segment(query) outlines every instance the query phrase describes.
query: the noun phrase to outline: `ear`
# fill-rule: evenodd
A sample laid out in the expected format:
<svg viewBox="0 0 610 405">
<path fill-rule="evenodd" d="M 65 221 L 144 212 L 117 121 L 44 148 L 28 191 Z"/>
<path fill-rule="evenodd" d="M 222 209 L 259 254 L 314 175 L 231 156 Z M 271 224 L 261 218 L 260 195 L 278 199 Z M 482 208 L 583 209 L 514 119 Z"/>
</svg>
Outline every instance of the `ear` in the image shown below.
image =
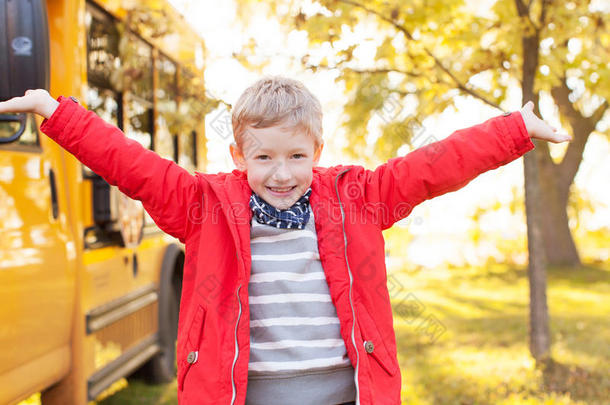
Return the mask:
<svg viewBox="0 0 610 405">
<path fill-rule="evenodd" d="M 324 144 L 322 141 L 320 145 L 314 152 L 313 160 L 314 166 L 317 166 L 323 149 Z"/>
<path fill-rule="evenodd" d="M 230 153 L 233 161 L 238 170 L 245 171 L 246 171 L 246 163 L 245 158 L 242 152 L 239 148 L 235 143 L 231 143 L 230 146 Z"/>
</svg>

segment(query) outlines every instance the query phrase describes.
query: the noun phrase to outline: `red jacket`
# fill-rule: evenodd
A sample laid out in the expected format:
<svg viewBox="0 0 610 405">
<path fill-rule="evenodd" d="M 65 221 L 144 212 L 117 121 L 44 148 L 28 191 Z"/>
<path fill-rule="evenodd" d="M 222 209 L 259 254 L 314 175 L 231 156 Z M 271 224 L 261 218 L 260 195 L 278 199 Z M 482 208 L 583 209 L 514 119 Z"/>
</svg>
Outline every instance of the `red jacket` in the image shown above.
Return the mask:
<svg viewBox="0 0 610 405">
<path fill-rule="evenodd" d="M 160 228 L 185 243 L 186 254 L 179 322 L 177 354 L 178 370 L 178 396 L 180 404 L 244 404 L 247 390 L 249 350 L 249 322 L 248 285 L 250 273 L 250 229 L 251 211 L 248 204 L 251 193 L 245 173 L 237 170 L 229 173 L 191 175 L 187 171 L 124 137 L 120 131 L 68 99 L 61 98 L 58 110 L 42 125 L 42 130 L 94 171 L 128 195 L 141 201 Z M 488 120 L 482 124 L 456 132 L 444 140 L 418 149 L 403 157 L 394 158 L 372 171 L 359 166 L 314 167 L 310 204 L 314 211 L 320 258 L 341 325 L 340 329 L 350 359 L 356 372 L 359 403 L 365 405 L 400 404 L 401 378 L 397 355 L 391 304 L 386 282 L 383 230 L 408 215 L 415 206 L 425 200 L 460 188 L 481 173 L 512 161 L 534 147 L 518 112 Z"/>
</svg>

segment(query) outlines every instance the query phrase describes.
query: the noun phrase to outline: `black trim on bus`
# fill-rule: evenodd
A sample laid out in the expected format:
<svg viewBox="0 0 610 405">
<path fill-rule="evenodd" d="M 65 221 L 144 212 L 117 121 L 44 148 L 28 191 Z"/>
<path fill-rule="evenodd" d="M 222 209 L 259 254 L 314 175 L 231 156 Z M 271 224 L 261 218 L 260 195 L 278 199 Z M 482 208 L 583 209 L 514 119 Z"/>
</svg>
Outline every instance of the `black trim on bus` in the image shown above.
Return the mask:
<svg viewBox="0 0 610 405">
<path fill-rule="evenodd" d="M 86 333 L 89 335 L 157 301 L 158 299 L 158 290 L 156 285 L 152 284 L 131 292 L 110 302 L 101 305 L 89 311 L 86 315 Z"/>
<path fill-rule="evenodd" d="M 160 351 L 160 347 L 158 343 L 158 335 L 154 334 L 140 342 L 140 343 L 126 351 L 120 356 L 90 376 L 87 382 L 87 391 L 88 401 L 92 401 L 114 382 L 121 378 L 127 376 L 137 369 L 143 364 Z"/>
<path fill-rule="evenodd" d="M 16 140 L 12 142 L 8 143 L 0 143 L 0 150 L 4 150 L 8 151 L 30 153 L 41 154 L 43 150 L 40 141 L 40 133 L 37 122 L 33 114 L 28 114 L 28 118 L 26 120 L 27 127 L 29 127 L 35 135 L 35 142 L 24 142 L 24 138 L 23 136 Z M 1 115 L 7 115 L 6 113 Z"/>
<path fill-rule="evenodd" d="M 110 232 L 106 231 L 99 226 L 95 225 L 85 228 L 83 234 L 84 245 L 84 249 L 99 249 L 105 247 L 114 246 L 118 246 L 122 245 L 122 241 L 121 237 L 120 232 Z M 91 242 L 87 241 L 90 239 L 95 239 Z"/>
<path fill-rule="evenodd" d="M 171 135 L 171 136 L 173 147 L 173 161 L 176 163 L 180 162 L 179 161 L 179 142 L 178 135 L 174 134 Z"/>
<path fill-rule="evenodd" d="M 122 240 L 120 232 L 112 232 L 104 231 L 101 227 L 94 225 L 84 229 L 83 245 L 85 250 L 99 249 L 112 246 L 122 246 Z M 164 232 L 154 224 L 148 224 L 144 223 L 143 230 L 142 240 L 152 237 L 156 237 L 164 235 Z M 93 242 L 88 240 L 94 238 Z"/>
<path fill-rule="evenodd" d="M 48 173 L 49 183 L 50 186 L 51 202 L 52 215 L 54 220 L 57 220 L 59 215 L 59 206 L 57 194 L 57 189 L 54 170 L 50 169 Z"/>
<path fill-rule="evenodd" d="M 197 140 L 197 133 L 194 129 L 191 132 L 192 137 L 191 142 L 192 142 L 193 154 L 193 165 L 195 169 L 196 170 L 197 170 L 198 164 L 198 159 Z"/>
</svg>

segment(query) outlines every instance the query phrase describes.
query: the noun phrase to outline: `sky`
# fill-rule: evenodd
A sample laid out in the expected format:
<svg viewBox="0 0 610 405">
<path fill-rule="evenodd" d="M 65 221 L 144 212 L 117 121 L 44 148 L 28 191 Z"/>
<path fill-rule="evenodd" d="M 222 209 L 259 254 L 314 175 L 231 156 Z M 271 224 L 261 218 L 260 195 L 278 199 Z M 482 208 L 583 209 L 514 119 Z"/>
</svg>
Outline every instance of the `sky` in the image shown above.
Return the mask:
<svg viewBox="0 0 610 405">
<path fill-rule="evenodd" d="M 234 103 L 244 89 L 261 76 L 258 72 L 249 71 L 234 58 L 233 53 L 238 52 L 252 35 L 264 48 L 260 57 L 269 60 L 263 74 L 283 74 L 302 81 L 321 101 L 324 113 L 323 126 L 325 145 L 320 164 L 327 167 L 336 164 L 361 164 L 342 155 L 340 151 L 345 144 L 344 132 L 340 126 L 343 105 L 346 101 L 342 88 L 335 83 L 336 72 L 328 71 L 309 72 L 293 61 L 299 59 L 307 45 L 305 34 L 293 31 L 287 37 L 277 22 L 270 19 L 262 12 L 251 16 L 249 28 L 244 28 L 236 19 L 236 4 L 231 0 L 218 1 L 206 0 L 170 0 L 205 41 L 207 49 L 205 75 L 206 87 L 211 94 L 229 103 Z M 476 263 L 494 251 L 493 246 L 483 247 L 475 252 L 464 234 L 473 226 L 469 217 L 479 205 L 489 206 L 498 200 L 505 203 L 511 200 L 513 187 L 523 188 L 523 158 L 480 176 L 463 189 L 434 199 L 415 208 L 407 225 L 414 238 L 405 249 L 405 253 L 413 263 L 428 266 L 438 266 L 448 261 L 459 264 Z M 589 141 L 585 150 L 583 162 L 575 180 L 575 186 L 584 191 L 598 207 L 593 214 L 582 218 L 588 228 L 610 227 L 610 188 L 607 183 L 610 178 L 610 145 L 603 137 L 593 135 Z M 469 98 L 459 97 L 456 102 L 457 109 L 424 121 L 425 130 L 438 139 L 444 138 L 456 130 L 480 123 L 487 119 L 499 115 L 497 111 Z M 228 111 L 213 111 L 206 119 L 206 134 L 208 138 L 209 160 L 207 172 L 230 171 L 234 168 L 229 153 L 230 137 L 219 136 L 210 123 L 226 115 Z M 507 238 L 513 238 L 525 231 L 525 223 L 513 220 L 507 209 L 483 218 L 480 226 L 484 232 L 498 232 Z M 520 93 L 516 92 L 508 100 L 514 111 L 519 108 Z M 553 117 L 552 105 L 543 102 L 541 108 L 546 117 Z M 561 154 L 563 146 L 551 145 L 556 154 Z M 490 0 L 476 0 L 477 7 L 487 4 Z M 558 119 L 550 118 L 550 123 L 559 128 Z"/>
</svg>

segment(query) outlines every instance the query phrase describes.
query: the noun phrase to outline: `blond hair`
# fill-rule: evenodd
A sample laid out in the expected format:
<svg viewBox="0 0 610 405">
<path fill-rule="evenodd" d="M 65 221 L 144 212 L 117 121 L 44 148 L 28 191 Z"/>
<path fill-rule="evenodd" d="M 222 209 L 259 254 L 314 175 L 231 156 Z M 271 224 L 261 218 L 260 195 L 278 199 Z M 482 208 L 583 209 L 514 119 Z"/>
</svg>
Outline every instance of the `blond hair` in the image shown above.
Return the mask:
<svg viewBox="0 0 610 405">
<path fill-rule="evenodd" d="M 278 125 L 287 128 L 301 130 L 314 139 L 314 144 L 316 149 L 322 144 L 322 110 L 319 100 L 299 81 L 280 76 L 267 76 L 257 81 L 242 93 L 232 110 L 232 120 L 233 132 L 236 144 L 241 148 L 244 140 L 243 136 L 248 126 L 255 128 L 266 128 Z"/>
</svg>

